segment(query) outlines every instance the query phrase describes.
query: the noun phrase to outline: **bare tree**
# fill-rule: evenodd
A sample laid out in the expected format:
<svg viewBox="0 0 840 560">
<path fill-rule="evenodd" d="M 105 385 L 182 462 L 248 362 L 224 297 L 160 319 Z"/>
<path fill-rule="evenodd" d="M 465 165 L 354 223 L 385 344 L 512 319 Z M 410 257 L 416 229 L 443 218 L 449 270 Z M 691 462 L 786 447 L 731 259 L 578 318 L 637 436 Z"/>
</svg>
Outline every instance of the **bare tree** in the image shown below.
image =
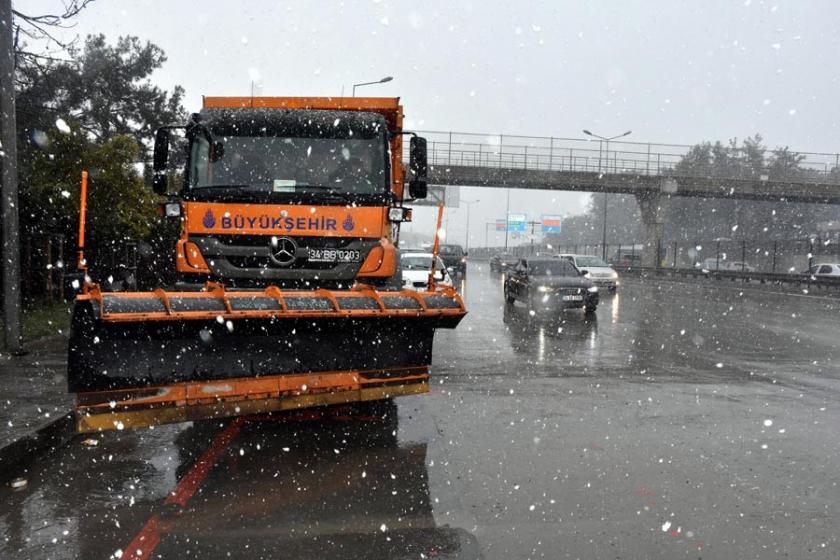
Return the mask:
<svg viewBox="0 0 840 560">
<path fill-rule="evenodd" d="M 63 29 L 70 29 L 76 26 L 75 17 L 95 0 L 62 0 L 60 9 L 56 13 L 34 14 L 25 13 L 13 9 L 14 22 L 13 29 L 13 44 L 16 68 L 21 59 L 26 59 L 34 64 L 45 61 L 63 60 L 53 55 L 71 50 L 78 39 L 78 35 L 69 40 L 63 38 L 57 33 Z M 27 40 L 45 44 L 46 48 L 45 52 L 35 52 L 30 49 Z"/>
</svg>

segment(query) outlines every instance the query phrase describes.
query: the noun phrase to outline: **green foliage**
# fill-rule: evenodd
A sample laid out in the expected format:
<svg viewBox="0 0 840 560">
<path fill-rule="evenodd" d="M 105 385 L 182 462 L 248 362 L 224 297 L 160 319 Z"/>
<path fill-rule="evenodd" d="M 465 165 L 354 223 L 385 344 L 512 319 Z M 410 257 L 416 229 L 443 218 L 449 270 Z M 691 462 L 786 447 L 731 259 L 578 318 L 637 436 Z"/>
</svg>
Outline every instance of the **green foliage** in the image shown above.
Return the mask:
<svg viewBox="0 0 840 560">
<path fill-rule="evenodd" d="M 91 141 L 105 140 L 114 136 L 126 134 L 133 135 L 141 145 L 147 144 L 157 127 L 184 120 L 185 113 L 182 105 L 183 89 L 177 85 L 170 94 L 151 83 L 149 76 L 167 60 L 162 50 L 149 42 L 142 44 L 137 37 L 120 37 L 115 46 L 108 45 L 103 35 L 87 36 L 82 49 L 71 51 L 73 58 L 70 62 L 55 61 L 45 64 L 23 64 L 17 68 L 17 86 L 18 126 L 26 141 L 31 141 L 35 131 L 54 132 L 56 119 L 73 120 Z"/>
<path fill-rule="evenodd" d="M 713 144 L 707 141 L 692 146 L 676 165 L 674 171 L 676 175 L 699 176 L 729 178 L 758 179 L 765 175 L 770 180 L 780 180 L 791 179 L 803 174 L 799 164 L 806 158 L 802 155 L 791 152 L 787 147 L 774 149 L 767 157 L 767 149 L 760 134 L 746 138 L 740 146 L 737 139 L 730 139 L 727 145 L 717 142 Z"/>
<path fill-rule="evenodd" d="M 155 218 L 156 197 L 143 181 L 143 163 L 150 159 L 153 133 L 160 126 L 185 120 L 185 112 L 181 104 L 183 91 L 179 86 L 169 93 L 151 83 L 150 76 L 167 60 L 162 50 L 151 43 L 143 43 L 135 37 L 121 37 L 114 46 L 108 44 L 103 35 L 88 36 L 80 49 L 70 49 L 71 61 L 22 59 L 16 71 L 16 93 L 18 113 L 21 226 L 26 234 L 64 235 L 68 249 L 75 245 L 78 218 L 80 173 L 84 168 L 90 172 L 88 207 L 88 241 L 95 246 L 119 246 L 124 240 L 137 240 L 148 236 Z"/>
<path fill-rule="evenodd" d="M 148 235 L 155 216 L 155 195 L 142 179 L 135 164 L 140 158 L 140 149 L 135 139 L 127 135 L 120 135 L 101 142 L 89 142 L 77 129 L 68 134 L 59 134 L 53 137 L 49 144 L 32 156 L 31 161 L 29 188 L 22 190 L 22 226 L 29 234 L 65 232 L 72 240 L 78 217 L 81 170 L 89 170 L 88 209 L 88 226 L 90 237 L 100 243 L 116 243 L 125 239 L 139 239 Z"/>
</svg>

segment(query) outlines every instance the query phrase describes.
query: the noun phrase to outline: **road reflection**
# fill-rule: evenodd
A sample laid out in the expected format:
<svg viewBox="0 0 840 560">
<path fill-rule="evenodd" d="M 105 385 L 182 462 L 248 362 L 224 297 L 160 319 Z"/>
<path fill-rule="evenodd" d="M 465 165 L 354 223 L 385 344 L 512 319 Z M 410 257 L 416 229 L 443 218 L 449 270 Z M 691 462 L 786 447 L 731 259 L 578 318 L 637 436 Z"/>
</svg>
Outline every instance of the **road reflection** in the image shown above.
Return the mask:
<svg viewBox="0 0 840 560">
<path fill-rule="evenodd" d="M 578 310 L 570 310 L 560 313 L 545 315 L 539 313 L 532 315 L 526 308 L 506 303 L 503 307 L 503 320 L 508 329 L 513 350 L 517 353 L 528 354 L 535 363 L 545 363 L 563 356 L 568 358 L 583 345 L 593 348 L 597 345 L 598 316 L 587 316 Z"/>
<path fill-rule="evenodd" d="M 395 411 L 390 422 L 361 419 L 279 423 L 274 419 L 248 422 L 221 462 L 213 469 L 186 511 L 163 519 L 167 529 L 154 553 L 164 558 L 190 557 L 205 558 L 432 558 L 479 558 L 476 539 L 466 531 L 436 526 L 429 491 L 425 443 L 398 443 Z M 195 456 L 192 441 L 207 441 L 205 436 L 186 430 L 177 440 L 182 456 Z M 207 428 L 202 425 L 192 429 L 198 431 Z"/>
<path fill-rule="evenodd" d="M 620 294 L 617 292 L 612 296 L 610 305 L 611 315 L 611 321 L 613 324 L 618 323 L 619 318 L 620 304 Z"/>
</svg>

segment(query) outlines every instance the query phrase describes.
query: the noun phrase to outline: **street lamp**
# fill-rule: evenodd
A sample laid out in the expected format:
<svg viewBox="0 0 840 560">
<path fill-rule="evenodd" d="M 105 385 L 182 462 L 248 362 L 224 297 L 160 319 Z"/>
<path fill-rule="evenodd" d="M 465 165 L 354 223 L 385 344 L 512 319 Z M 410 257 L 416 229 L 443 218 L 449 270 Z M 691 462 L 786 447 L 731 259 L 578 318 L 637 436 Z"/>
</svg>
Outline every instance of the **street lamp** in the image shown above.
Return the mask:
<svg viewBox="0 0 840 560">
<path fill-rule="evenodd" d="M 609 165 L 609 142 L 616 139 L 627 136 L 633 131 L 629 130 L 622 134 L 611 137 L 605 137 L 595 134 L 584 128 L 583 133 L 589 136 L 599 139 L 599 177 L 602 171 L 601 156 L 602 158 L 602 143 L 606 141 L 607 163 Z M 604 190 L 603 221 L 602 244 L 602 259 L 606 260 L 606 244 L 607 222 L 607 192 Z"/>
<path fill-rule="evenodd" d="M 377 84 L 389 82 L 393 80 L 393 76 L 387 76 L 377 81 L 367 82 L 355 84 L 353 86 L 353 91 L 352 96 L 355 97 L 355 91 L 357 87 Z"/>
<path fill-rule="evenodd" d="M 467 205 L 466 233 L 465 246 L 465 252 L 468 252 L 469 248 L 469 232 L 470 216 L 470 212 L 471 204 L 480 202 L 480 200 L 474 200 L 470 201 L 461 199 L 463 200 L 459 201 Z"/>
</svg>

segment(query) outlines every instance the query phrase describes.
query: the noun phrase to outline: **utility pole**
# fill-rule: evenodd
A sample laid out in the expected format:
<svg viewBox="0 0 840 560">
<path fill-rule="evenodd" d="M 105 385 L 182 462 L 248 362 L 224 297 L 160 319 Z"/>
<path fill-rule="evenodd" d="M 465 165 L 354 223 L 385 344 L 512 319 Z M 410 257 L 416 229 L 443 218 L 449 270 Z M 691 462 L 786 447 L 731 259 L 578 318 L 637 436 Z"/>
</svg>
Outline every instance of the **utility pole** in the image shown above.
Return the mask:
<svg viewBox="0 0 840 560">
<path fill-rule="evenodd" d="M 18 212 L 17 156 L 16 135 L 16 115 L 14 81 L 15 64 L 13 46 L 13 18 L 11 0 L 0 0 L 0 155 L 0 164 L 2 168 L 2 189 L 0 193 L 2 201 L 3 275 L 3 311 L 5 340 L 7 349 L 13 354 L 22 354 L 20 310 L 20 288 Z"/>
<path fill-rule="evenodd" d="M 467 205 L 466 233 L 465 246 L 465 252 L 469 252 L 470 223 L 470 215 L 471 205 L 475 203 L 480 202 L 480 200 L 474 200 L 470 201 L 461 199 L 460 202 Z"/>
<path fill-rule="evenodd" d="M 507 193 L 507 197 L 505 219 L 505 242 L 504 246 L 506 252 L 508 248 L 509 222 L 510 204 L 510 188 L 506 189 Z"/>
<path fill-rule="evenodd" d="M 541 222 L 531 220 L 527 223 L 531 226 L 530 239 L 530 255 L 533 256 L 535 252 L 534 250 L 535 228 L 536 225 L 541 224 Z"/>
</svg>

